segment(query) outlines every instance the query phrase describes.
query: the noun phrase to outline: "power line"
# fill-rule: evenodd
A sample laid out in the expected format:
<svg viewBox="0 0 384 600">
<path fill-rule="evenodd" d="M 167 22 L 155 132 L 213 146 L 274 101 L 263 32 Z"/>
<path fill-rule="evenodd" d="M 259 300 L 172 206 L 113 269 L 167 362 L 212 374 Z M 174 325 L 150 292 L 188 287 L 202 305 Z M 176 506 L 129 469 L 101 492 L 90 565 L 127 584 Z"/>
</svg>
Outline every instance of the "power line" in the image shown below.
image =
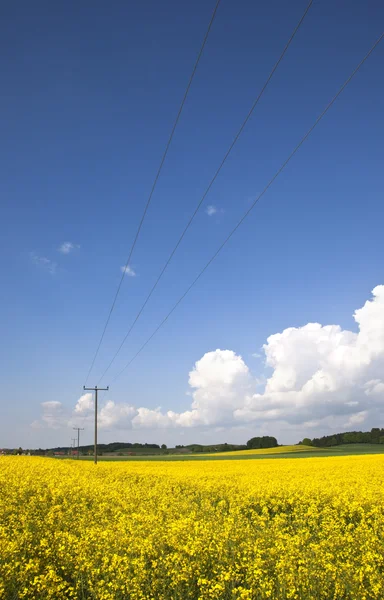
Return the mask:
<svg viewBox="0 0 384 600">
<path fill-rule="evenodd" d="M 174 123 L 164 151 L 148 198 L 138 227 L 119 283 L 105 324 L 95 353 L 86 377 L 85 384 L 86 384 L 94 365 L 102 343 L 111 318 L 121 287 L 135 247 L 142 227 L 158 181 L 170 146 L 188 95 L 202 55 L 221 0 L 217 0 L 216 4 L 196 60 Z"/>
<path fill-rule="evenodd" d="M 356 74 L 384 37 L 383 32 L 344 83 L 313 124 L 278 170 L 239 221 L 222 243 L 218 249 L 206 264 L 184 293 L 178 300 L 163 320 L 135 354 L 125 366 L 116 376 L 112 381 L 113 383 L 127 369 L 152 339 L 167 321 L 208 268 L 244 221 L 252 211 L 258 202 L 271 186 L 303 144 L 340 95 Z"/>
<path fill-rule="evenodd" d="M 144 302 L 125 336 L 113 357 L 105 370 L 99 380 L 100 383 L 112 365 L 132 331 L 140 317 L 145 307 L 150 299 L 168 267 L 187 232 L 195 218 L 212 187 L 248 122 L 271 80 L 305 18 L 314 0 L 310 1 L 284 48 L 252 106 L 230 145 L 214 175 L 210 181 L 206 189 L 177 242 Z"/>
</svg>

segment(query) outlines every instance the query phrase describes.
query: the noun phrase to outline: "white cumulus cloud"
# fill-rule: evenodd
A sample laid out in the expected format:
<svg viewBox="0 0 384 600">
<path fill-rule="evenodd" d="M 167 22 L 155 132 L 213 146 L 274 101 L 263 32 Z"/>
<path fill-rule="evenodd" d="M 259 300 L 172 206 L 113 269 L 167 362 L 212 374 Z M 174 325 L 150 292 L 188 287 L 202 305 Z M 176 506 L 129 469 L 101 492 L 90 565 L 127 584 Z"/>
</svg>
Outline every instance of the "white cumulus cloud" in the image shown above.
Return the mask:
<svg viewBox="0 0 384 600">
<path fill-rule="evenodd" d="M 136 416 L 137 412 L 136 408 L 126 403 L 116 403 L 109 399 L 101 408 L 99 416 L 99 420 L 100 428 L 109 429 L 128 429 L 132 428 L 132 419 Z"/>
<path fill-rule="evenodd" d="M 368 411 L 361 411 L 351 415 L 348 420 L 344 425 L 344 427 L 352 427 L 356 425 L 358 425 L 364 422 L 368 414 Z"/>
<path fill-rule="evenodd" d="M 338 428 L 353 428 L 370 422 L 373 427 L 384 415 L 384 285 L 374 288 L 372 298 L 353 314 L 358 328 L 357 332 L 343 330 L 340 326 L 309 323 L 300 327 L 290 327 L 269 337 L 263 347 L 266 365 L 272 372 L 268 378 L 254 378 L 242 357 L 231 350 L 217 350 L 208 352 L 195 364 L 189 375 L 192 401 L 188 410 L 178 412 L 135 406 L 126 403 L 109 400 L 100 407 L 100 428 L 110 429 L 204 428 L 256 426 L 267 433 L 279 434 L 279 428 L 308 431 Z M 55 427 L 64 420 L 61 403 L 49 402 L 43 404 L 42 422 L 49 427 Z M 91 394 L 84 394 L 79 400 L 69 420 L 81 415 L 92 415 L 93 405 Z"/>
<path fill-rule="evenodd" d="M 280 333 L 270 336 L 264 346 L 267 365 L 273 369 L 273 373 L 267 381 L 264 392 L 247 397 L 244 407 L 234 413 L 236 419 L 280 418 L 293 423 L 300 423 L 308 419 L 352 414 L 371 413 L 381 410 L 381 403 L 384 399 L 383 378 L 384 356 L 384 286 L 377 286 L 373 291 L 373 298 L 367 301 L 362 308 L 356 310 L 354 317 L 359 329 L 357 333 L 342 329 L 336 325 L 323 326 L 317 323 L 311 323 L 299 328 L 289 328 Z"/>
<path fill-rule="evenodd" d="M 94 407 L 94 403 L 93 399 L 92 394 L 91 392 L 87 392 L 81 396 L 77 402 L 77 403 L 74 410 L 75 414 L 82 416 L 84 416 L 88 414 L 92 411 Z"/>
<path fill-rule="evenodd" d="M 50 428 L 57 429 L 61 427 L 66 425 L 66 421 L 67 421 L 62 403 L 58 401 L 48 401 L 41 404 L 42 408 L 42 413 L 41 420 L 43 424 Z M 38 424 L 35 420 L 32 427 L 37 428 Z"/>
</svg>

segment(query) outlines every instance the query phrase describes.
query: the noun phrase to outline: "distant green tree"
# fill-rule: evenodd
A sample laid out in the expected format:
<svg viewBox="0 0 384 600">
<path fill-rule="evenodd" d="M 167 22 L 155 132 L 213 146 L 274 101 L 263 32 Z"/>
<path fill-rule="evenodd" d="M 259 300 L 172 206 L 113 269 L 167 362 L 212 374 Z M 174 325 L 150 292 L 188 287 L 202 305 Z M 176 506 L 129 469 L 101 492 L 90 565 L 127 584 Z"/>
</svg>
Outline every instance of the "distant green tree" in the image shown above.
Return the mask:
<svg viewBox="0 0 384 600">
<path fill-rule="evenodd" d="M 261 437 L 254 437 L 247 441 L 247 448 L 252 449 L 269 448 L 273 447 L 277 447 L 278 445 L 277 439 L 271 436 L 263 436 Z"/>
<path fill-rule="evenodd" d="M 371 431 L 371 443 L 380 443 L 380 429 L 378 428 L 372 428 Z"/>
<path fill-rule="evenodd" d="M 327 439 L 326 446 L 330 446 L 329 447 L 337 445 L 338 443 L 336 436 L 331 436 Z"/>
<path fill-rule="evenodd" d="M 312 440 L 308 438 L 304 438 L 301 443 L 304 445 L 308 446 L 312 446 L 313 444 L 312 445 Z"/>
<path fill-rule="evenodd" d="M 162 450 L 166 450 L 167 449 L 167 445 L 166 444 L 162 444 L 161 447 Z"/>
</svg>

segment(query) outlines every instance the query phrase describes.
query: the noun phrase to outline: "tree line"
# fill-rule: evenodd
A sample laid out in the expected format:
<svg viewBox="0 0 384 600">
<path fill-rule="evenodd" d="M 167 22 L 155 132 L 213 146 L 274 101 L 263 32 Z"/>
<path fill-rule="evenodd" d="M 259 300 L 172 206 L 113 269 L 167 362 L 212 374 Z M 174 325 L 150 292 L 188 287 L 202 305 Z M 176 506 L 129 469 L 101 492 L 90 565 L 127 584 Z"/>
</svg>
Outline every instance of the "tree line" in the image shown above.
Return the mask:
<svg viewBox="0 0 384 600">
<path fill-rule="evenodd" d="M 372 444 L 380 444 L 384 443 L 384 429 L 376 428 L 372 428 L 371 431 L 364 432 L 360 431 L 355 431 L 342 433 L 338 433 L 318 438 L 304 438 L 299 444 L 307 445 L 317 447 L 328 447 L 349 444 L 363 443 Z"/>
<path fill-rule="evenodd" d="M 161 448 L 159 444 L 138 443 L 120 442 L 112 442 L 114 443 L 102 444 L 98 444 L 97 447 L 99 451 L 106 452 L 117 452 L 123 450 L 146 449 L 159 449 Z M 49 449 L 53 452 L 65 452 L 71 450 L 72 448 L 68 446 L 62 447 L 57 447 Z M 80 446 L 80 451 L 85 452 L 92 451 L 95 445 L 91 444 L 92 445 L 84 445 Z"/>
</svg>

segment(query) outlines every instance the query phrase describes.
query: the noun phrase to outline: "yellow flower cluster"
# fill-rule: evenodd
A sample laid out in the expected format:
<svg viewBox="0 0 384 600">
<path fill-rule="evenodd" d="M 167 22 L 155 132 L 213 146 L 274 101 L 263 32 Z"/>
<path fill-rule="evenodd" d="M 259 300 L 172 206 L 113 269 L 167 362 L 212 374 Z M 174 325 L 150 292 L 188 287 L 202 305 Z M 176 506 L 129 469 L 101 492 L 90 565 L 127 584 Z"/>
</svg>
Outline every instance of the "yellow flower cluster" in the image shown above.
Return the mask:
<svg viewBox="0 0 384 600">
<path fill-rule="evenodd" d="M 160 462 L 91 463 L 29 457 L 0 457 L 0 599 L 16 599 L 173 600 L 244 599 L 382 600 L 384 596 L 384 457 L 375 455 L 328 458 Z"/>
</svg>

